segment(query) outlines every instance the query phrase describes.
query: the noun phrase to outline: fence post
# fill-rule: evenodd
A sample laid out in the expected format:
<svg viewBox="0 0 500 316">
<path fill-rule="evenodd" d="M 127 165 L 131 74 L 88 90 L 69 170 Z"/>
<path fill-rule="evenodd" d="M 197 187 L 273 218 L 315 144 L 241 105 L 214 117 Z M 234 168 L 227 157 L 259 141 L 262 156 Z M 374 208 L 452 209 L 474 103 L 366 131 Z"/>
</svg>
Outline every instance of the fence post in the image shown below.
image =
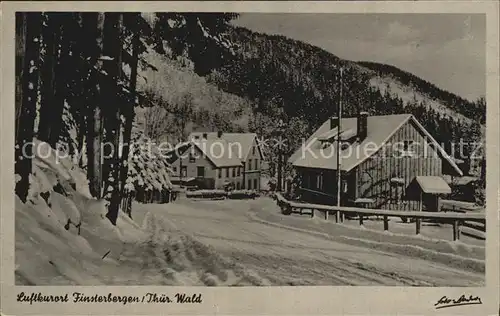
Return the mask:
<svg viewBox="0 0 500 316">
<path fill-rule="evenodd" d="M 359 213 L 359 224 L 362 225 L 363 225 L 363 214 Z"/>
<path fill-rule="evenodd" d="M 421 224 L 421 218 L 415 218 L 416 228 L 416 234 L 418 235 L 420 234 Z"/>
<path fill-rule="evenodd" d="M 336 223 L 338 223 L 340 219 L 340 211 L 337 210 L 335 214 L 335 219 Z"/>
<path fill-rule="evenodd" d="M 383 216 L 384 224 L 384 231 L 388 231 L 389 230 L 388 225 L 389 225 L 388 216 L 386 215 Z"/>
<path fill-rule="evenodd" d="M 453 222 L 453 241 L 459 240 L 460 238 L 460 220 L 456 219 Z"/>
</svg>

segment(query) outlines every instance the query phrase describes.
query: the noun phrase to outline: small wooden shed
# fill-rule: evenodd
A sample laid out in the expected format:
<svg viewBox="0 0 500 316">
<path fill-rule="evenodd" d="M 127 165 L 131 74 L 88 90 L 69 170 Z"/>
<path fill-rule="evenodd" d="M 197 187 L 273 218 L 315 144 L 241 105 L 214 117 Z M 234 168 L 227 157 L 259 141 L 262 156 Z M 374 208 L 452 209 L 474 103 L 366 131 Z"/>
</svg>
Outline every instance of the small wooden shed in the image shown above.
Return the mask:
<svg viewBox="0 0 500 316">
<path fill-rule="evenodd" d="M 451 189 L 447 182 L 441 176 L 416 176 L 407 189 L 406 200 L 414 200 L 419 201 L 419 210 L 434 211 L 440 211 L 441 207 L 440 199 L 441 199 L 443 195 L 451 194 Z"/>
</svg>

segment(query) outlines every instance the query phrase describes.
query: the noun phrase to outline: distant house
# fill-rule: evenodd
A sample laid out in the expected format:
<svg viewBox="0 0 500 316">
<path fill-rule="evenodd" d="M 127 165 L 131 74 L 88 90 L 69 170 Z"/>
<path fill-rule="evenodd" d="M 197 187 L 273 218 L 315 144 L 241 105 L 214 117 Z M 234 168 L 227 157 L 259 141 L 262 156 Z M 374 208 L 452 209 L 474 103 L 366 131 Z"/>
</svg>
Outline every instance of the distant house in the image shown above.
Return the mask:
<svg viewBox="0 0 500 316">
<path fill-rule="evenodd" d="M 440 196 L 451 193 L 451 189 L 442 176 L 446 174 L 454 176 L 462 176 L 462 172 L 455 162 L 412 115 L 408 114 L 377 116 L 369 116 L 365 111 L 354 117 L 341 119 L 340 150 L 340 167 L 342 179 L 341 186 L 341 204 L 353 206 L 359 205 L 374 208 L 410 210 L 438 210 L 440 206 Z M 302 199 L 315 203 L 336 204 L 337 200 L 337 143 L 339 136 L 337 118 L 330 118 L 321 125 L 305 143 L 288 159 L 299 175 Z"/>
<path fill-rule="evenodd" d="M 174 174 L 177 177 L 190 180 L 195 179 L 204 183 L 206 188 L 222 188 L 231 183 L 235 189 L 250 189 L 259 190 L 260 186 L 261 164 L 263 157 L 261 150 L 257 142 L 257 135 L 253 133 L 245 133 L 197 132 L 189 135 L 189 141 L 181 145 L 177 151 L 177 156 L 175 152 L 169 160 L 171 164 Z"/>
</svg>

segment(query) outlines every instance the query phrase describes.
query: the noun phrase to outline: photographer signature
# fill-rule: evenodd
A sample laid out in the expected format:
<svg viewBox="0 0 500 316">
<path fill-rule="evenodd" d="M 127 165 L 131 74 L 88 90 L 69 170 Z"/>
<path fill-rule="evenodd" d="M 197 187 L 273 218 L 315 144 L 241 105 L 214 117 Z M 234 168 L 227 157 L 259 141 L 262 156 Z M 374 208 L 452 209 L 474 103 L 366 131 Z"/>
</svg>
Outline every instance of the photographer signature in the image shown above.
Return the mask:
<svg viewBox="0 0 500 316">
<path fill-rule="evenodd" d="M 436 309 L 448 308 L 449 307 L 460 306 L 469 305 L 482 304 L 480 297 L 469 295 L 468 297 L 464 295 L 463 295 L 456 299 L 451 299 L 446 296 L 441 297 L 434 305 Z"/>
</svg>

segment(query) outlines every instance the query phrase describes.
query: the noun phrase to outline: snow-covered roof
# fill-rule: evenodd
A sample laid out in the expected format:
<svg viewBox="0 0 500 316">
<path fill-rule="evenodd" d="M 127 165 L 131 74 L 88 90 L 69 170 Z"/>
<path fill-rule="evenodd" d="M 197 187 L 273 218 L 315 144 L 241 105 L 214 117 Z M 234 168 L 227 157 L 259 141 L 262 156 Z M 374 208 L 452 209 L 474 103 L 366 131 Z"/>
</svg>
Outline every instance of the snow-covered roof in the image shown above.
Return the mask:
<svg viewBox="0 0 500 316">
<path fill-rule="evenodd" d="M 350 171 L 380 150 L 395 132 L 410 120 L 415 124 L 416 128 L 420 130 L 439 153 L 444 160 L 448 162 L 459 175 L 463 173 L 453 160 L 416 119 L 410 114 L 398 114 L 394 115 L 372 116 L 367 117 L 367 134 L 365 139 L 360 142 L 354 142 L 347 146 L 341 149 L 341 169 L 345 171 Z M 300 148 L 287 160 L 296 167 L 313 168 L 336 170 L 337 168 L 336 147 L 335 143 L 330 144 L 329 148 L 325 148 L 323 144 L 323 138 L 337 134 L 337 128 L 330 129 L 330 119 L 328 119 L 313 133 L 305 143 L 305 146 Z M 357 117 L 351 117 L 342 119 L 342 134 L 356 135 L 357 129 Z M 366 150 L 368 148 L 373 150 Z"/>
<path fill-rule="evenodd" d="M 258 138 L 256 133 L 221 133 L 220 138 L 218 132 L 193 132 L 189 135 L 189 139 L 193 139 L 197 136 L 200 141 L 205 133 L 207 140 L 215 140 L 220 139 L 225 141 L 230 144 L 233 151 L 236 150 L 234 153 L 242 162 L 246 160 L 254 143 L 254 141 L 259 148 L 263 160 L 264 158 L 263 153 L 259 143 Z M 241 152 L 239 149 L 241 146 Z"/>
</svg>

